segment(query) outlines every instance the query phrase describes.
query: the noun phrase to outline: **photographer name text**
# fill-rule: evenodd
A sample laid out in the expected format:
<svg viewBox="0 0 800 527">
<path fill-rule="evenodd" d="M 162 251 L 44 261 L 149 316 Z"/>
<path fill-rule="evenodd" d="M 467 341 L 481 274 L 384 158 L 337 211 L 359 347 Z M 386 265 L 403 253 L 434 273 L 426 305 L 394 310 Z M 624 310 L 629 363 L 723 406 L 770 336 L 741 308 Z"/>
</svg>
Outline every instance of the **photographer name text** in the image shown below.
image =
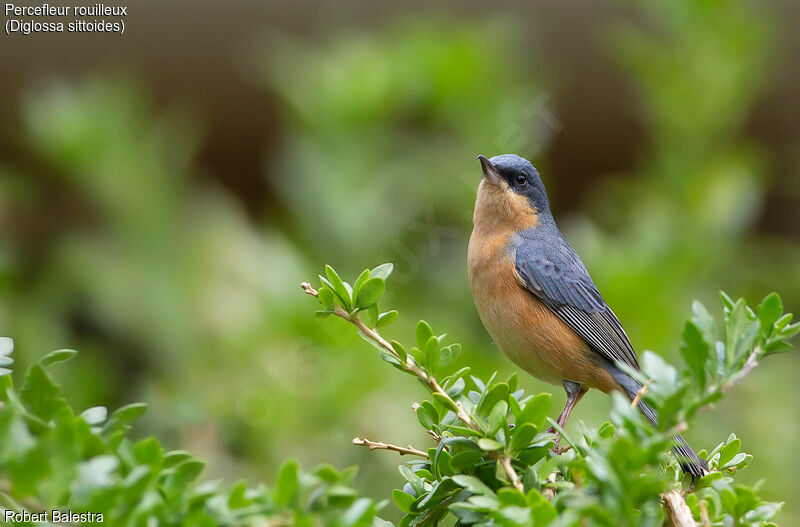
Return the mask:
<svg viewBox="0 0 800 527">
<path fill-rule="evenodd" d="M 70 511 L 61 511 L 54 509 L 49 511 L 35 512 L 24 511 L 22 512 L 17 512 L 10 510 L 5 510 L 3 514 L 3 519 L 7 524 L 20 523 L 41 522 L 45 523 L 50 522 L 57 524 L 68 524 L 103 523 L 103 515 L 99 513 L 83 512 L 85 513 L 77 513 Z"/>
</svg>

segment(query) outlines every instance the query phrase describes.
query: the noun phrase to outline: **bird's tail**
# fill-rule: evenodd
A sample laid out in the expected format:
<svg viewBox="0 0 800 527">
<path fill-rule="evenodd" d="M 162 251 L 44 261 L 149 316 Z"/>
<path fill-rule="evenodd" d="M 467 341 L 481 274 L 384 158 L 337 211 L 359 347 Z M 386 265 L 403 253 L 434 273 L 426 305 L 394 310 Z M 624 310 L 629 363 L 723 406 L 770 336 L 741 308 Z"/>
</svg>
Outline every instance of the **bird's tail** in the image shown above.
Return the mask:
<svg viewBox="0 0 800 527">
<path fill-rule="evenodd" d="M 709 469 L 706 461 L 698 457 L 682 436 L 678 434 L 674 438 L 675 445 L 673 451 L 676 455 L 684 473 L 691 475 L 692 479 L 703 476 Z M 638 382 L 618 368 L 612 366 L 607 369 L 612 376 L 620 385 L 633 401 L 642 386 Z M 657 423 L 657 416 L 654 410 L 647 405 L 643 400 L 639 400 L 638 406 L 643 415 L 655 426 Z"/>
</svg>

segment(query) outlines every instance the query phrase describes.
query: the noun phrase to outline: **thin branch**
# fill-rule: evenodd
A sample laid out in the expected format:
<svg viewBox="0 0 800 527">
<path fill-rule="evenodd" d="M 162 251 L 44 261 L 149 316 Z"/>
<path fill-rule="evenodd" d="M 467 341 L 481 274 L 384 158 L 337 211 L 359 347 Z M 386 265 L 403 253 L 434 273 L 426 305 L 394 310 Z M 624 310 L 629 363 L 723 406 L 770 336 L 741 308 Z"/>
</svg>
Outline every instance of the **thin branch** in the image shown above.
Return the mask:
<svg viewBox="0 0 800 527">
<path fill-rule="evenodd" d="M 378 449 L 388 450 L 397 452 L 401 455 L 414 455 L 426 458 L 429 458 L 427 453 L 417 449 L 410 445 L 407 447 L 403 447 L 382 442 L 376 442 L 366 439 L 362 439 L 357 437 L 352 440 L 353 445 L 368 447 L 370 451 Z"/>
<path fill-rule="evenodd" d="M 433 430 L 429 429 L 426 429 L 426 432 L 435 440 L 437 444 L 441 441 L 442 437 L 437 433 Z M 412 410 L 416 413 L 420 407 L 419 403 L 414 402 L 413 404 L 412 402 Z"/>
<path fill-rule="evenodd" d="M 554 471 L 549 474 L 546 479 L 547 484 L 543 487 L 542 491 L 542 495 L 549 501 L 553 500 L 555 496 L 555 491 L 554 486 L 558 472 Z"/>
<path fill-rule="evenodd" d="M 699 502 L 700 514 L 703 527 L 711 527 L 707 506 L 705 500 L 700 500 Z"/>
<path fill-rule="evenodd" d="M 761 354 L 761 347 L 757 346 L 748 357 L 741 370 L 740 370 L 721 386 L 720 391 L 725 392 L 739 384 L 749 374 L 759 366 L 758 359 Z"/>
<path fill-rule="evenodd" d="M 670 490 L 661 494 L 661 497 L 667 510 L 671 522 L 674 527 L 698 527 L 689 508 L 679 490 Z"/>
<path fill-rule="evenodd" d="M 10 482 L 3 479 L 0 483 L 0 494 L 9 500 L 16 507 L 32 512 L 43 512 L 49 509 L 44 504 L 34 497 L 15 499 L 11 490 L 12 486 Z M 22 512 L 22 510 L 18 510 L 17 512 Z"/>
<path fill-rule="evenodd" d="M 511 464 L 511 459 L 507 456 L 501 455 L 497 455 L 497 460 L 509 478 L 512 486 L 524 493 L 524 488 L 522 483 L 517 473 Z"/>
<path fill-rule="evenodd" d="M 455 407 L 457 417 L 468 427 L 479 432 L 480 430 L 463 407 L 460 401 L 452 399 L 433 376 L 430 376 L 415 363 L 411 357 L 407 356 L 400 366 L 406 371 L 416 376 L 429 387 L 432 392 L 440 395 Z M 334 305 L 333 314 L 349 322 L 357 327 L 362 334 L 373 341 L 400 361 L 402 361 L 400 354 L 375 330 L 365 325 L 356 314 L 349 314 L 338 305 Z M 499 461 L 506 474 L 514 487 L 524 493 L 524 488 L 518 475 L 512 465 L 509 457 L 499 453 L 489 453 L 493 457 Z M 301 287 L 305 293 L 318 299 L 318 292 L 307 282 L 302 282 Z"/>
<path fill-rule="evenodd" d="M 636 394 L 631 403 L 631 408 L 635 408 L 640 402 L 645 394 L 647 393 L 649 384 L 653 381 L 650 378 L 645 384 L 641 386 L 641 387 Z"/>
</svg>

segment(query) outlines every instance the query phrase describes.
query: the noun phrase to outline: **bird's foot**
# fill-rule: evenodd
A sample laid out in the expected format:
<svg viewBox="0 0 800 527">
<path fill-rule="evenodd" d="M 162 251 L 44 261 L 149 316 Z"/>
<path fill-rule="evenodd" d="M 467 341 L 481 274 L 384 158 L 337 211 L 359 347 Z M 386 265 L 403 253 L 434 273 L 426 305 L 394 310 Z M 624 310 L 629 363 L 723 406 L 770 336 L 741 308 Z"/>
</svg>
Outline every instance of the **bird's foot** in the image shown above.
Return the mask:
<svg viewBox="0 0 800 527">
<path fill-rule="evenodd" d="M 554 427 L 550 427 L 547 431 L 547 433 L 552 433 L 555 435 L 554 442 L 554 446 L 552 450 L 555 455 L 560 455 L 570 450 L 572 447 L 568 445 L 564 447 L 560 447 L 559 445 L 561 437 L 560 432 L 556 431 Z"/>
</svg>

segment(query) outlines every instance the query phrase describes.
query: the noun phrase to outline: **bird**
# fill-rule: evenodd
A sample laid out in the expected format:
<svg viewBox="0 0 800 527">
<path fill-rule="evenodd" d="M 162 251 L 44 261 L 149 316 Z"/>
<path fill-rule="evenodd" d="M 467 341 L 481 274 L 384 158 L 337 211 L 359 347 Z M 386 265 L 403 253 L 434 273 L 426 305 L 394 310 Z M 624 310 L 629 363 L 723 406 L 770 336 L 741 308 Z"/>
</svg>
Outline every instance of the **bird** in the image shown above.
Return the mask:
<svg viewBox="0 0 800 527">
<path fill-rule="evenodd" d="M 590 388 L 604 392 L 621 391 L 638 404 L 640 411 L 653 425 L 657 423 L 657 414 L 637 395 L 642 387 L 620 364 L 640 371 L 636 353 L 618 318 L 604 300 L 581 259 L 560 231 L 552 214 L 548 197 L 539 172 L 529 161 L 515 154 L 505 154 L 492 157 L 478 156 L 483 174 L 478 187 L 468 248 L 468 271 L 470 288 L 481 321 L 496 344 L 511 361 L 540 380 L 562 386 L 567 394 L 566 405 L 556 421 L 563 428 L 576 405 Z M 674 439 L 674 449 L 682 470 L 693 478 L 704 475 L 709 467 L 678 434 Z"/>
</svg>

